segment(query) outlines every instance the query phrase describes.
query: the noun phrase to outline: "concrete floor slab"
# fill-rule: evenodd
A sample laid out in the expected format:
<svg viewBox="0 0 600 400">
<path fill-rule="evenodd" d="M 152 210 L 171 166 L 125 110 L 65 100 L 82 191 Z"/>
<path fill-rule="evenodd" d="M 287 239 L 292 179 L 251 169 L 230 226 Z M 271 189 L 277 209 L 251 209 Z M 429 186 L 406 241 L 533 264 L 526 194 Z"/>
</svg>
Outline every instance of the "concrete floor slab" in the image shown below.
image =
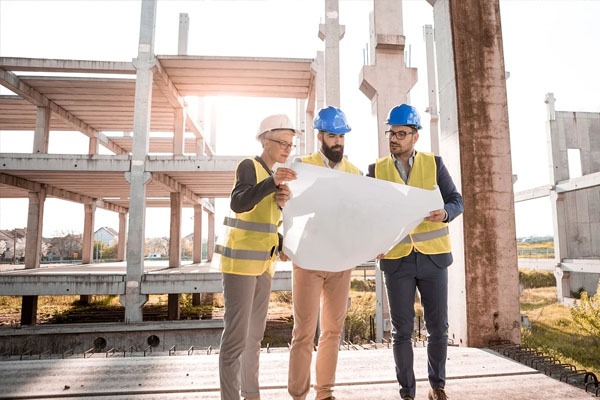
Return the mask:
<svg viewBox="0 0 600 400">
<path fill-rule="evenodd" d="M 0 399 L 63 398 L 109 399 L 219 399 L 218 372 L 218 354 L 187 356 L 185 351 L 175 356 L 123 357 L 107 357 L 98 354 L 86 359 L 82 358 L 10 361 L 0 362 Z M 469 348 L 450 347 L 448 353 L 448 374 L 447 391 L 451 399 L 473 400 L 528 399 L 559 398 L 579 400 L 594 398 L 591 394 L 546 376 L 531 368 L 486 350 Z M 395 380 L 393 355 L 390 349 L 382 348 L 375 350 L 344 350 L 340 352 L 335 393 L 338 400 L 399 399 L 398 386 Z M 274 349 L 269 353 L 262 353 L 261 372 L 262 400 L 289 399 L 286 389 L 289 352 L 283 349 Z M 415 373 L 418 381 L 417 400 L 425 400 L 427 391 L 426 348 L 419 347 L 415 349 Z"/>
</svg>

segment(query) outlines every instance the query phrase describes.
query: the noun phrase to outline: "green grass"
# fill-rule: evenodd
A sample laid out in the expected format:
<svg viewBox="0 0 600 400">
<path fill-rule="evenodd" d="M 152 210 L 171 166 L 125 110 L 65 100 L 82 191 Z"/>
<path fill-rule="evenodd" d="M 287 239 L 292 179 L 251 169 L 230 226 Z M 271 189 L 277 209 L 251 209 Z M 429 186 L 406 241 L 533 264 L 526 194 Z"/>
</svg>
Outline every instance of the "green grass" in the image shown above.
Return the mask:
<svg viewBox="0 0 600 400">
<path fill-rule="evenodd" d="M 584 369 L 600 377 L 600 347 L 596 338 L 589 334 L 582 333 L 573 320 L 570 307 L 559 304 L 556 300 L 556 287 L 525 289 L 521 296 L 521 312 L 528 317 L 532 325 L 531 329 L 522 329 L 522 345 L 531 348 L 536 349 L 548 355 L 554 356 L 562 362 L 575 365 L 579 369 Z"/>
</svg>

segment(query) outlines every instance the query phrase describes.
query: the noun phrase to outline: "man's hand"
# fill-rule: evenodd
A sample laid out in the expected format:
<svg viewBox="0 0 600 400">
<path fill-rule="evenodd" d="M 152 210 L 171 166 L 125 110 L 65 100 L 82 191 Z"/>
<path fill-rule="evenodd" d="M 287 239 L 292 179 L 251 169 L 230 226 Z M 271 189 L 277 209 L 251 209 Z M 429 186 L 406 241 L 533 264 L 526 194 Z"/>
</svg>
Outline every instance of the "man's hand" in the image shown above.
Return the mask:
<svg viewBox="0 0 600 400">
<path fill-rule="evenodd" d="M 283 182 L 294 180 L 298 177 L 295 171 L 289 168 L 282 167 L 277 169 L 273 175 L 273 179 L 276 186 L 280 186 Z"/>
<path fill-rule="evenodd" d="M 279 260 L 282 261 L 289 261 L 290 259 L 285 253 L 281 251 L 280 253 L 279 251 Z"/>
<path fill-rule="evenodd" d="M 447 218 L 447 214 L 445 210 L 444 209 L 441 209 L 437 210 L 431 211 L 428 217 L 424 218 L 425 221 L 434 222 L 442 222 Z"/>
<path fill-rule="evenodd" d="M 289 199 L 291 195 L 291 192 L 286 184 L 280 184 L 277 188 L 275 194 L 274 193 L 276 203 L 282 208 L 286 205 L 285 204 Z"/>
</svg>

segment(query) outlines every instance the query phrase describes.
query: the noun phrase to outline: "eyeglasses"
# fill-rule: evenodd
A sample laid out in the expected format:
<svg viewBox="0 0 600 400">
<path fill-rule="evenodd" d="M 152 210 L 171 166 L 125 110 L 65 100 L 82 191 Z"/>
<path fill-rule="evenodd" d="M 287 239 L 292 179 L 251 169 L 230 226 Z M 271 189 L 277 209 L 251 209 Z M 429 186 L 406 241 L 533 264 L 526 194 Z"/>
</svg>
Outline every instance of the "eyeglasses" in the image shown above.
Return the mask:
<svg viewBox="0 0 600 400">
<path fill-rule="evenodd" d="M 283 150 L 291 149 L 295 149 L 296 147 L 296 145 L 292 143 L 289 143 L 285 141 L 276 140 L 272 139 L 266 139 L 268 140 L 279 144 L 279 147 Z"/>
<path fill-rule="evenodd" d="M 396 131 L 388 130 L 384 132 L 386 138 L 391 139 L 389 138 L 395 137 L 400 140 L 404 139 L 406 136 L 410 134 L 414 134 L 414 132 L 412 131 Z"/>
</svg>

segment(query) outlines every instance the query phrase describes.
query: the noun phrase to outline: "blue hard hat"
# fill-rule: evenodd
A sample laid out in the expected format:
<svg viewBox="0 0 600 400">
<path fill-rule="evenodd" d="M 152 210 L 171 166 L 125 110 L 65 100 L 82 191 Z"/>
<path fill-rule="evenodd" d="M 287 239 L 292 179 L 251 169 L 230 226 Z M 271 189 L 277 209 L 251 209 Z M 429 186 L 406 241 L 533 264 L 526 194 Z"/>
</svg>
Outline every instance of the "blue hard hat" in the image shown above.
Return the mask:
<svg viewBox="0 0 600 400">
<path fill-rule="evenodd" d="M 391 125 L 396 125 L 411 126 L 417 129 L 422 129 L 419 115 L 416 109 L 412 106 L 405 104 L 401 104 L 401 105 L 393 107 L 389 112 L 386 122 L 386 124 Z"/>
<path fill-rule="evenodd" d="M 320 109 L 313 122 L 313 128 L 321 131 L 325 131 L 334 134 L 344 134 L 350 132 L 351 129 L 347 122 L 346 116 L 342 110 L 333 106 L 330 106 Z"/>
</svg>

